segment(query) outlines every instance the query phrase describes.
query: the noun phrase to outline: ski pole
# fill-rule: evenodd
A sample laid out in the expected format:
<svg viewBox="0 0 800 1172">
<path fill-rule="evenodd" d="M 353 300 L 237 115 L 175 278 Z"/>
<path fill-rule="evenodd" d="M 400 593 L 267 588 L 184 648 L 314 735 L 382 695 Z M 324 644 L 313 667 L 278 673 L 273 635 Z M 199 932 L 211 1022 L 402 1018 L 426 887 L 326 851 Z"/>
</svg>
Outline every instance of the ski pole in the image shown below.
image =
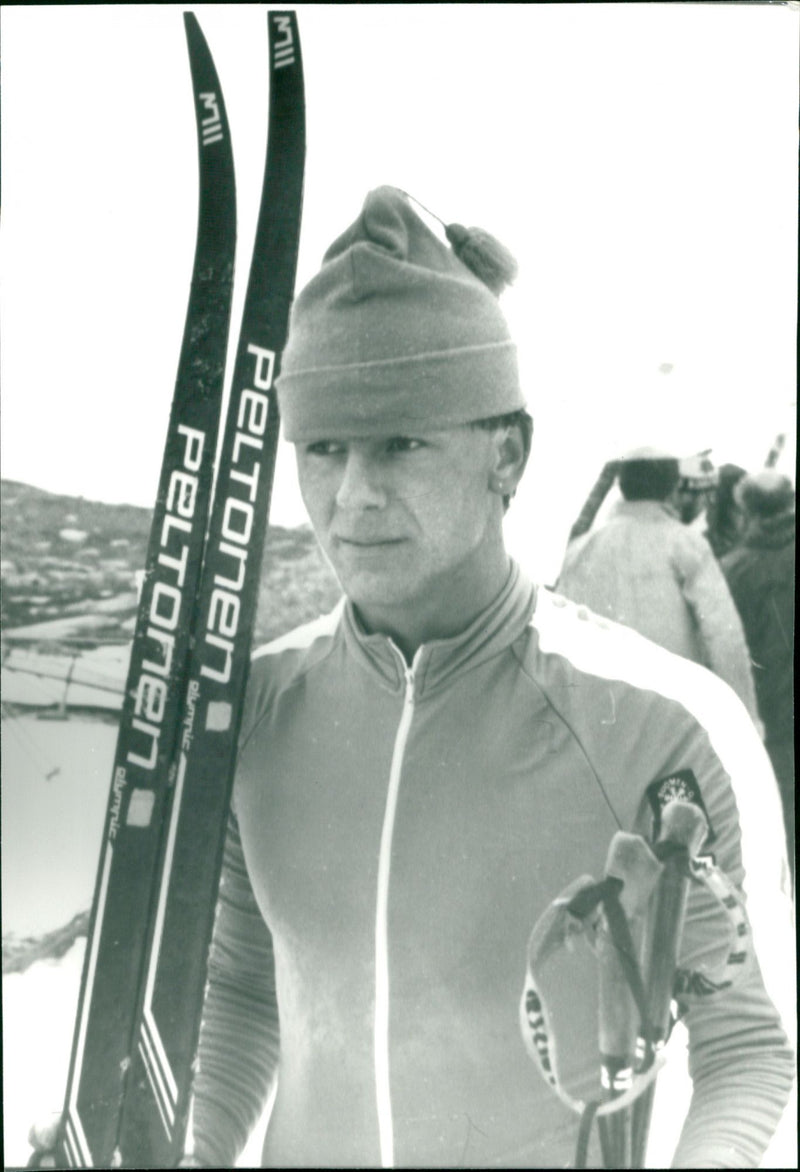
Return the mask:
<svg viewBox="0 0 800 1172">
<path fill-rule="evenodd" d="M 785 433 L 779 433 L 776 437 L 774 442 L 767 455 L 764 466 L 766 468 L 774 468 L 777 464 L 781 454 L 785 445 L 786 437 Z"/>
<path fill-rule="evenodd" d="M 605 870 L 604 914 L 597 944 L 599 987 L 598 1038 L 601 1063 L 601 1098 L 607 1103 L 617 1100 L 632 1088 L 634 1056 L 638 1037 L 648 1029 L 641 1021 L 644 997 L 639 960 L 643 926 L 662 868 L 646 843 L 640 836 L 619 832 L 611 842 Z M 626 1109 L 598 1117 L 598 1126 L 605 1167 L 618 1169 L 630 1167 L 630 1111 Z"/>
<path fill-rule="evenodd" d="M 534 926 L 528 945 L 525 980 L 519 1008 L 522 1039 L 542 1077 L 561 1102 L 580 1119 L 574 1168 L 586 1167 L 591 1128 L 597 1120 L 605 1167 L 617 1169 L 643 1167 L 654 1083 L 663 1064 L 672 996 L 705 998 L 736 983 L 744 971 L 749 953 L 749 928 L 740 892 L 711 859 L 697 856 L 708 829 L 704 814 L 696 804 L 674 796 L 660 808 L 661 829 L 653 846 L 640 835 L 619 831 L 611 841 L 604 878 L 598 883 L 587 874 L 575 879 L 547 907 Z M 600 1097 L 587 1101 L 574 1095 L 562 1080 L 557 1042 L 544 988 L 551 958 L 581 937 L 591 946 L 599 963 L 598 1040 L 601 1060 Z M 701 970 L 676 968 L 690 881 L 702 885 L 728 923 L 727 939 Z"/>
<path fill-rule="evenodd" d="M 691 877 L 689 862 L 698 854 L 709 828 L 701 810 L 694 804 L 680 800 L 672 800 L 662 810 L 660 836 L 653 849 L 664 867 L 656 891 L 654 907 L 646 939 L 647 959 L 645 968 L 646 1016 L 652 1035 L 650 1039 L 639 1038 L 638 1072 L 649 1070 L 668 1037 L 678 957 Z M 631 1108 L 631 1168 L 643 1168 L 656 1084 L 651 1082 Z"/>
<path fill-rule="evenodd" d="M 535 928 L 529 948 L 529 976 L 533 976 L 558 943 L 570 923 L 583 925 L 583 930 L 593 938 L 599 968 L 598 1035 L 600 1059 L 600 1099 L 587 1103 L 576 1102 L 558 1084 L 554 1063 L 549 1063 L 549 1080 L 564 1101 L 581 1115 L 575 1166 L 584 1168 L 592 1119 L 597 1118 L 604 1167 L 616 1169 L 630 1167 L 629 1104 L 635 1096 L 633 1062 L 638 1036 L 650 1034 L 645 1021 L 645 996 L 639 961 L 642 928 L 662 867 L 645 840 L 639 835 L 619 831 L 611 841 L 603 881 L 596 883 L 584 877 L 557 899 Z M 534 1040 L 548 1038 L 546 1015 L 533 978 L 528 984 L 526 1008 L 538 1010 L 538 1018 L 527 1022 L 535 1031 Z"/>
</svg>

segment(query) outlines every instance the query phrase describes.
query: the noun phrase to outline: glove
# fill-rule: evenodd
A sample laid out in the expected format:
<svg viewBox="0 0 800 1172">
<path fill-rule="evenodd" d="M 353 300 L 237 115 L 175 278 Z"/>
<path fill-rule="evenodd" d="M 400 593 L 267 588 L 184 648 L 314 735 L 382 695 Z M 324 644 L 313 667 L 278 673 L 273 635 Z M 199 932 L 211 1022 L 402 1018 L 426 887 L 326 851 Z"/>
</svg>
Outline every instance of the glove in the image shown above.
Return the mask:
<svg viewBox="0 0 800 1172">
<path fill-rule="evenodd" d="M 61 1124 L 61 1112 L 55 1112 L 36 1121 L 29 1130 L 28 1141 L 30 1145 L 34 1149 L 28 1162 L 28 1167 L 35 1168 L 56 1168 L 55 1151 Z"/>
<path fill-rule="evenodd" d="M 61 1122 L 61 1113 L 57 1112 L 38 1120 L 31 1126 L 28 1136 L 28 1141 L 34 1150 L 28 1162 L 28 1168 L 56 1168 L 55 1149 L 58 1141 Z M 206 1166 L 194 1154 L 188 1154 L 183 1156 L 177 1166 L 179 1168 L 201 1168 Z"/>
</svg>

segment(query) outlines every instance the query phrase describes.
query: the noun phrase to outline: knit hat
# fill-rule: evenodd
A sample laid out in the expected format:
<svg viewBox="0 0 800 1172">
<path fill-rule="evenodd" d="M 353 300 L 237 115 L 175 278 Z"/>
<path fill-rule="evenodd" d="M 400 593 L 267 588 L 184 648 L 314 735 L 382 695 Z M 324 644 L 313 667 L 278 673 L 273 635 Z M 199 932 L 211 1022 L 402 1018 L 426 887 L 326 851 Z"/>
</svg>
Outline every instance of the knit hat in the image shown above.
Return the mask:
<svg viewBox="0 0 800 1172">
<path fill-rule="evenodd" d="M 735 495 L 739 502 L 751 516 L 769 517 L 793 510 L 795 495 L 791 480 L 785 475 L 769 468 L 746 476 L 736 486 Z"/>
<path fill-rule="evenodd" d="M 634 501 L 650 500 L 665 501 L 673 491 L 679 479 L 679 458 L 671 449 L 647 445 L 628 450 L 620 456 L 616 463 L 617 476 L 620 489 L 625 500 Z"/>
<path fill-rule="evenodd" d="M 480 278 L 426 225 L 400 190 L 383 186 L 369 193 L 358 219 L 328 248 L 320 271 L 299 294 L 293 306 L 288 340 L 276 386 L 286 439 L 295 442 L 342 435 L 362 437 L 423 427 L 441 429 L 523 408 L 515 347 L 496 295 L 500 282 Z M 474 232 L 452 224 L 447 234 L 462 255 Z"/>
<path fill-rule="evenodd" d="M 617 458 L 621 462 L 662 461 L 679 461 L 679 455 L 671 448 L 648 445 L 627 450 Z"/>
</svg>

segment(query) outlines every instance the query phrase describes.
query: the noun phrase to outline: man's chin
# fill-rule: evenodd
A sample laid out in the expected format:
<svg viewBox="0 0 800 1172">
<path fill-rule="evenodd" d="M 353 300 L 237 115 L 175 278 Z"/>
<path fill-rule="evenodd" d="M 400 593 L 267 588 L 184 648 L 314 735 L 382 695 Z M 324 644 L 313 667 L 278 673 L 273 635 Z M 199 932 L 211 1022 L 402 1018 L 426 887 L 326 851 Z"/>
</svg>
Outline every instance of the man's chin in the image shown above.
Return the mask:
<svg viewBox="0 0 800 1172">
<path fill-rule="evenodd" d="M 381 608 L 407 604 L 416 596 L 412 586 L 395 569 L 383 568 L 362 568 L 355 570 L 350 566 L 345 570 L 337 567 L 337 575 L 346 595 L 359 609 Z"/>
</svg>

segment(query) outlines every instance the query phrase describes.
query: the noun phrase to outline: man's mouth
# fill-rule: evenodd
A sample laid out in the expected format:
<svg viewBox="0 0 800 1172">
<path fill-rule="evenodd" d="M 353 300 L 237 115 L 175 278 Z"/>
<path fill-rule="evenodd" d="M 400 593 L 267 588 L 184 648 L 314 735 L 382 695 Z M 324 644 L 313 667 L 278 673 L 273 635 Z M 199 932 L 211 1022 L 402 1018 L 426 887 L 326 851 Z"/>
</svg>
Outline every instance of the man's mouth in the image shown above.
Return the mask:
<svg viewBox="0 0 800 1172">
<path fill-rule="evenodd" d="M 335 540 L 339 543 L 345 545 L 363 549 L 378 548 L 390 546 L 399 544 L 403 542 L 403 538 L 372 537 L 368 538 L 359 537 L 359 538 L 340 536 L 336 536 Z"/>
</svg>

